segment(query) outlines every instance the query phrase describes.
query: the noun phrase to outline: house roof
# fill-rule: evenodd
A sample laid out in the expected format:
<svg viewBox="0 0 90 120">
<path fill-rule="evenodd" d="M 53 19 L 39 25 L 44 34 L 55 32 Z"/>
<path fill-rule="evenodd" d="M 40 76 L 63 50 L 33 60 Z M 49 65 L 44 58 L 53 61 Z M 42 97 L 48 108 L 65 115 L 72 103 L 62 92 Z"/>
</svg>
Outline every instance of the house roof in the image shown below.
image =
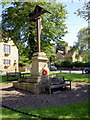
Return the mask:
<svg viewBox="0 0 90 120">
<path fill-rule="evenodd" d="M 69 50 L 68 53 L 66 53 L 64 57 L 65 59 L 70 58 L 72 57 L 71 52 L 71 50 Z"/>
<path fill-rule="evenodd" d="M 7 43 L 6 41 L 2 39 L 2 41 L 0 41 L 1 42 L 4 44 L 10 45 L 9 44 L 13 46 L 16 46 L 18 50 L 20 48 L 14 44 L 16 43 L 13 42 L 13 39 L 12 41 L 10 37 L 8 41 L 7 39 Z"/>
</svg>

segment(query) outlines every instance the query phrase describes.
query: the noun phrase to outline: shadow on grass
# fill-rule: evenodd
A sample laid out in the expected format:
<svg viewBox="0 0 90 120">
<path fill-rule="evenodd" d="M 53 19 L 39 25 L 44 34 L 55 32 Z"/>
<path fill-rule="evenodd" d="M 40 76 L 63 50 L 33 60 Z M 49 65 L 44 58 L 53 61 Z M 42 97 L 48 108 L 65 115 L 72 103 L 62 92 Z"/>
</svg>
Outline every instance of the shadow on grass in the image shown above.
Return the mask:
<svg viewBox="0 0 90 120">
<path fill-rule="evenodd" d="M 13 87 L 4 88 L 1 90 L 5 92 L 3 97 L 2 99 L 2 103 L 7 106 L 12 107 L 16 109 L 19 109 L 25 112 L 31 113 L 36 115 L 45 116 L 43 117 L 60 118 L 87 118 L 88 116 L 88 107 L 86 107 L 86 104 L 81 104 L 79 107 L 79 104 L 75 105 L 74 104 L 79 102 L 82 102 L 88 100 L 88 87 L 85 83 L 84 85 L 78 83 L 75 85 L 76 89 L 72 88 L 71 90 L 67 90 L 67 89 L 51 95 L 49 94 L 44 93 L 40 94 L 33 94 L 29 92 L 13 88 Z M 14 112 L 13 111 L 12 116 L 15 116 L 15 118 L 22 118 L 22 117 L 26 119 L 26 118 L 30 118 L 30 116 L 24 116 L 20 114 Z M 11 118 L 11 112 L 10 114 L 8 110 L 7 113 L 4 109 L 3 111 L 3 115 L 7 116 Z M 66 107 L 65 106 L 63 110 L 63 106 L 65 105 L 68 105 L 69 104 L 73 104 L 70 108 L 70 106 Z M 56 106 L 55 108 L 49 106 Z M 56 107 L 58 106 L 62 106 L 60 107 Z M 39 109 L 34 109 L 36 108 L 38 108 Z M 49 108 L 46 108 L 47 106 Z M 29 109 L 24 109 L 27 108 Z M 43 108 L 44 106 L 45 108 Z M 32 107 L 33 109 L 31 109 Z"/>
<path fill-rule="evenodd" d="M 57 119 L 58 117 L 58 120 L 60 119 L 67 118 L 73 118 L 71 119 L 75 118 L 74 119 L 76 118 L 78 120 L 78 119 L 80 120 L 80 118 L 86 119 L 90 118 L 87 116 L 89 116 L 88 109 L 88 103 L 89 105 L 88 101 L 83 102 L 64 106 L 62 107 L 49 107 L 45 108 L 31 109 L 18 109 L 21 111 L 25 113 L 29 113 L 30 114 L 32 113 L 34 115 L 38 115 L 38 116 L 51 118 L 51 120 L 52 120 L 56 118 Z M 16 118 L 19 119 L 23 118 L 24 119 L 29 119 L 27 118 L 31 119 L 35 119 L 36 118 L 38 120 L 44 120 L 37 117 L 31 117 L 33 116 L 23 114 L 16 112 L 13 111 L 8 109 L 3 109 L 3 113 L 2 116 L 3 114 L 3 119 L 6 118 L 14 118 L 12 119 Z"/>
<path fill-rule="evenodd" d="M 11 83 L 13 81 L 19 80 L 17 79 L 15 80 L 15 78 L 10 78 L 9 82 L 8 80 L 7 82 L 7 76 L 6 75 L 2 75 L 1 77 L 0 75 L 1 78 L 0 83 L 4 84 L 7 83 Z M 29 76 L 31 76 L 31 73 L 25 73 L 21 74 L 21 76 L 22 78 L 24 74 L 24 77 Z"/>
</svg>

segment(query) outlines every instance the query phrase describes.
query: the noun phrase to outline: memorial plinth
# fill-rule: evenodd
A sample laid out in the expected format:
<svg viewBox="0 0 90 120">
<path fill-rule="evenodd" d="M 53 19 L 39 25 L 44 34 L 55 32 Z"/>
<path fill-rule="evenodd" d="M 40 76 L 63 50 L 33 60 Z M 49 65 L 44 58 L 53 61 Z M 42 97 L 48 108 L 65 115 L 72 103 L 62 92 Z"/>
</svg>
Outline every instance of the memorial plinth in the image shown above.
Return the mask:
<svg viewBox="0 0 90 120">
<path fill-rule="evenodd" d="M 40 34 L 41 30 L 40 29 L 41 15 L 45 13 L 45 12 L 50 13 L 50 12 L 43 8 L 37 5 L 36 6 L 34 12 L 33 12 L 31 17 L 30 18 L 31 21 L 36 22 L 37 22 L 37 46 L 38 50 L 37 48 L 38 52 L 36 54 L 35 52 L 32 58 L 32 64 L 31 77 L 23 78 L 25 79 L 20 79 L 19 81 L 15 82 L 13 82 L 13 86 L 16 88 L 22 89 L 28 91 L 29 91 L 36 94 L 41 93 L 45 91 L 44 83 L 47 81 L 49 73 L 48 62 L 48 60 L 45 53 L 43 52 L 39 52 L 41 51 L 40 48 Z M 43 76 L 43 71 L 44 69 L 47 74 L 44 74 Z"/>
<path fill-rule="evenodd" d="M 44 92 L 45 92 L 44 84 L 42 84 L 46 82 L 44 81 L 47 81 L 49 73 L 48 62 L 48 60 L 45 53 L 43 52 L 37 52 L 36 54 L 35 52 L 32 58 L 32 63 L 31 76 L 29 77 L 27 77 L 23 79 L 19 79 L 19 81 L 17 81 L 13 82 L 13 87 L 28 91 L 32 93 L 38 94 Z M 47 72 L 47 75 L 43 75 L 42 71 L 43 71 L 44 68 Z"/>
</svg>

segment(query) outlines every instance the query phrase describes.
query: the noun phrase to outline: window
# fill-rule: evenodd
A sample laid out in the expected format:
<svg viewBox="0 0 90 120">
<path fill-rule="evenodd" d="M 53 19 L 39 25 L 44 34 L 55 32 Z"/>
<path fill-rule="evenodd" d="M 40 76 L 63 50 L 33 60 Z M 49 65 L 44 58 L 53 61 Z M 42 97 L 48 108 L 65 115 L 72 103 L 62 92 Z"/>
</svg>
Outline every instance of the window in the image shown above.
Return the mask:
<svg viewBox="0 0 90 120">
<path fill-rule="evenodd" d="M 10 64 L 10 60 L 5 60 L 4 58 L 3 63 L 5 66 L 9 66 Z"/>
<path fill-rule="evenodd" d="M 14 60 L 14 63 L 16 63 L 16 60 Z"/>
<path fill-rule="evenodd" d="M 3 49 L 5 54 L 10 54 L 10 45 L 5 45 L 4 43 Z"/>
<path fill-rule="evenodd" d="M 14 60 L 14 66 L 16 64 L 16 60 Z"/>
</svg>

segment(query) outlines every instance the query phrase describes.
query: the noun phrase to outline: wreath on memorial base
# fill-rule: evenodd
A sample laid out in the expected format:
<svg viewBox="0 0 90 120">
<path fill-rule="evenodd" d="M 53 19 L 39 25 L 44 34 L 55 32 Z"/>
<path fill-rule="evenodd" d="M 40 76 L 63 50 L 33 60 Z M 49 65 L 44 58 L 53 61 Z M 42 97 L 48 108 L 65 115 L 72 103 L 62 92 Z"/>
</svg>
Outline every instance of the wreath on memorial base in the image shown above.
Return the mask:
<svg viewBox="0 0 90 120">
<path fill-rule="evenodd" d="M 42 70 L 43 75 L 47 75 L 47 70 L 43 69 L 43 72 Z"/>
</svg>

